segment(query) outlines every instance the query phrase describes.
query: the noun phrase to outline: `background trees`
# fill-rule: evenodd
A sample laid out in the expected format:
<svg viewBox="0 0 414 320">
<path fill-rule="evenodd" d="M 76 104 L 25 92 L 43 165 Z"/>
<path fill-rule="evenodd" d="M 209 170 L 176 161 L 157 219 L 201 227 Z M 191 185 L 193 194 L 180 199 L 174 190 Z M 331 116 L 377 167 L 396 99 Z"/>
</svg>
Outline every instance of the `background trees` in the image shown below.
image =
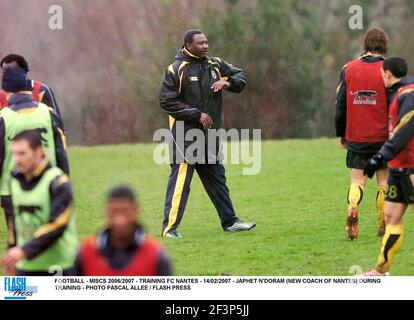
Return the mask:
<svg viewBox="0 0 414 320">
<path fill-rule="evenodd" d="M 390 55 L 397 54 L 407 58 L 413 66 L 414 32 L 414 2 L 407 0 L 359 1 L 364 10 L 364 30 L 349 30 L 348 25 L 348 10 L 354 1 L 324 0 L 301 1 L 297 0 L 98 0 L 85 1 L 41 0 L 2 0 L 0 4 L 0 56 L 13 52 L 25 54 L 31 66 L 30 76 L 48 83 L 55 91 L 62 107 L 70 141 L 80 144 L 94 144 L 151 141 L 154 129 L 167 126 L 167 118 L 158 105 L 158 91 L 163 71 L 171 62 L 182 41 L 182 36 L 187 28 L 201 28 L 209 37 L 212 55 L 221 57 L 248 70 L 249 89 L 241 95 L 226 95 L 225 127 L 248 128 L 262 128 L 264 137 L 269 139 L 280 138 L 332 136 L 335 90 L 341 66 L 361 53 L 361 37 L 369 25 L 382 26 L 390 36 Z M 53 3 L 63 6 L 64 30 L 51 31 L 48 27 L 48 9 Z"/>
</svg>

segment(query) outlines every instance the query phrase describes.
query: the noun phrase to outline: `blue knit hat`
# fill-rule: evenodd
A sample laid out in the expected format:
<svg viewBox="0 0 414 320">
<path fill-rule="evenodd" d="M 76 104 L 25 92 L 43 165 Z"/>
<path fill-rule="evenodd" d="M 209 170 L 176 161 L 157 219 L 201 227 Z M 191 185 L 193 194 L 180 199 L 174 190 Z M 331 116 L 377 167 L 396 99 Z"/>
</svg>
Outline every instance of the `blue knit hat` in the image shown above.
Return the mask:
<svg viewBox="0 0 414 320">
<path fill-rule="evenodd" d="M 7 68 L 4 72 L 2 78 L 2 87 L 4 91 L 11 92 L 15 92 L 29 90 L 27 83 L 26 73 L 23 69 L 19 67 L 14 67 L 16 68 Z"/>
</svg>

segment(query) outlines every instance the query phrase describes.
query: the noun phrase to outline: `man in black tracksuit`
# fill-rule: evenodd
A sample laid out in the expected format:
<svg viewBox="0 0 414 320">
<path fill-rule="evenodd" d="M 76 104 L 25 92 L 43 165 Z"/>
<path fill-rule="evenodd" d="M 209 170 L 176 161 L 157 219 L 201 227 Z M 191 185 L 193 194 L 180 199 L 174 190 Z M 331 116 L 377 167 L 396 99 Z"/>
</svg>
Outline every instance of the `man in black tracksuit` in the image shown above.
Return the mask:
<svg viewBox="0 0 414 320">
<path fill-rule="evenodd" d="M 254 228 L 256 224 L 242 222 L 237 218 L 229 195 L 229 191 L 226 185 L 225 170 L 221 163 L 222 157 L 220 150 L 220 143 L 216 143 L 212 148 L 209 143 L 213 139 L 208 139 L 207 130 L 212 129 L 221 129 L 223 122 L 222 97 L 222 90 L 239 93 L 246 87 L 246 76 L 244 71 L 231 65 L 219 58 L 208 57 L 208 40 L 200 30 L 191 30 L 186 33 L 183 46 L 176 55 L 174 63 L 169 66 L 165 72 L 160 91 L 160 107 L 169 114 L 169 122 L 173 142 L 170 146 L 171 173 L 169 179 L 165 203 L 163 229 L 162 236 L 174 238 L 181 237 L 176 230 L 181 222 L 190 190 L 190 186 L 194 170 L 196 170 L 208 195 L 215 206 L 220 218 L 223 229 L 230 232 L 245 231 Z M 196 139 L 188 141 L 183 136 L 192 129 L 204 130 L 205 143 L 204 154 L 188 153 L 190 147 Z"/>
</svg>

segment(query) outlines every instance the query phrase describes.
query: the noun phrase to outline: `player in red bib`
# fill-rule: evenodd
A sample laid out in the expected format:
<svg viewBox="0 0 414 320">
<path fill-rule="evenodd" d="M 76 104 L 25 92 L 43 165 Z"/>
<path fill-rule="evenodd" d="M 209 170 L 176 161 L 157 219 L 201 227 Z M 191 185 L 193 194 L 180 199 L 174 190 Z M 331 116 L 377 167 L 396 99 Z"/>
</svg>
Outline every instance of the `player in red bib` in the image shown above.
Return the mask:
<svg viewBox="0 0 414 320">
<path fill-rule="evenodd" d="M 377 169 L 387 162 L 389 167 L 388 182 L 385 201 L 385 214 L 386 230 L 376 268 L 365 275 L 376 276 L 386 275 L 391 267 L 394 257 L 401 245 L 403 238 L 403 217 L 409 205 L 414 209 L 414 78 L 407 76 L 407 64 L 403 58 L 395 57 L 384 61 L 382 72 L 385 84 L 389 88 L 388 97 L 391 102 L 389 110 L 389 130 L 390 140 L 383 145 L 379 152 L 370 159 L 365 168 L 365 174 L 371 178 Z"/>
<path fill-rule="evenodd" d="M 76 265 L 77 275 L 92 276 L 171 276 L 171 270 L 169 260 L 156 240 L 146 235 L 141 226 L 137 224 L 137 218 L 139 213 L 139 209 L 132 191 L 127 187 L 122 186 L 113 189 L 109 192 L 106 208 L 106 213 L 108 229 L 104 230 L 96 237 L 87 238 L 82 244 L 79 253 Z"/>
<path fill-rule="evenodd" d="M 60 110 L 55 98 L 53 91 L 46 85 L 38 81 L 28 79 L 27 82 L 28 82 L 27 86 L 32 92 L 33 100 L 36 102 L 41 102 L 45 104 L 54 110 L 58 115 L 61 118 Z M 27 74 L 29 71 L 29 67 L 27 62 L 24 57 L 16 54 L 9 54 L 3 58 L 0 62 L 0 66 L 3 71 L 8 68 L 13 68 L 17 66 L 23 69 Z M 0 109 L 7 107 L 8 103 L 8 99 L 9 93 L 8 93 L 0 89 Z"/>
<path fill-rule="evenodd" d="M 343 68 L 340 78 L 340 82 L 337 90 L 336 113 L 336 132 L 340 140 L 340 145 L 347 150 L 346 166 L 351 170 L 351 185 L 348 192 L 348 212 L 346 222 L 346 235 L 349 240 L 356 240 L 358 236 L 358 208 L 362 198 L 367 179 L 364 175 L 363 170 L 369 158 L 377 152 L 388 138 L 387 101 L 385 88 L 381 74 L 381 69 L 387 49 L 387 37 L 383 30 L 372 28 L 365 33 L 364 44 L 365 53 L 359 58 L 350 62 Z M 384 200 L 387 172 L 386 162 L 377 171 L 377 193 L 376 202 L 378 217 L 377 231 L 379 236 L 383 236 L 385 232 L 384 213 Z"/>
</svg>

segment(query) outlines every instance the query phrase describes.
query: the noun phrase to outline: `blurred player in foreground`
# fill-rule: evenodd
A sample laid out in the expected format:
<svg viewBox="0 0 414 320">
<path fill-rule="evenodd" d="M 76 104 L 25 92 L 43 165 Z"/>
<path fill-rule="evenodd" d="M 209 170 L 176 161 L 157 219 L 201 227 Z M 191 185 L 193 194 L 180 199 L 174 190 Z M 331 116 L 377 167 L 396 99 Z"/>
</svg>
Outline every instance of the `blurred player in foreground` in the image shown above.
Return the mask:
<svg viewBox="0 0 414 320">
<path fill-rule="evenodd" d="M 400 247 L 403 240 L 403 217 L 409 205 L 414 209 L 414 79 L 407 76 L 407 63 L 399 57 L 395 57 L 385 60 L 382 72 L 385 84 L 389 90 L 389 97 L 392 101 L 389 110 L 389 124 L 390 140 L 384 144 L 380 151 L 369 160 L 365 168 L 364 173 L 371 178 L 377 170 L 387 162 L 389 167 L 388 184 L 386 192 L 385 213 L 386 230 L 376 268 L 365 274 L 371 276 L 387 275 L 396 254 Z"/>
<path fill-rule="evenodd" d="M 13 172 L 10 184 L 11 198 L 13 206 L 13 213 L 15 218 L 16 246 L 8 250 L 2 260 L 6 275 L 29 276 L 42 276 L 51 275 L 55 272 L 68 276 L 73 268 L 78 247 L 78 241 L 73 219 L 73 200 L 71 186 L 68 176 L 60 169 L 52 166 L 46 155 L 39 132 L 34 130 L 20 132 L 12 141 L 12 154 L 17 168 Z"/>
<path fill-rule="evenodd" d="M 364 44 L 365 54 L 359 58 L 350 62 L 344 66 L 340 78 L 340 82 L 337 90 L 336 111 L 336 129 L 337 135 L 340 139 L 340 145 L 348 150 L 346 164 L 351 171 L 351 185 L 348 192 L 348 212 L 346 222 L 346 233 L 348 240 L 358 240 L 358 208 L 363 198 L 363 194 L 367 179 L 364 175 L 363 170 L 368 159 L 377 152 L 388 138 L 387 117 L 387 103 L 386 92 L 381 75 L 381 69 L 387 49 L 387 36 L 381 29 L 371 28 L 366 33 L 364 37 Z M 378 217 L 377 230 L 378 236 L 383 236 L 385 232 L 384 213 L 384 196 L 387 173 L 387 166 L 385 162 L 377 168 L 377 193 L 376 202 Z"/>
<path fill-rule="evenodd" d="M 131 189 L 125 186 L 121 186 L 113 189 L 109 192 L 106 207 L 106 218 L 108 227 L 95 237 L 86 239 L 81 246 L 76 265 L 77 275 L 92 276 L 171 276 L 170 262 L 158 243 L 153 239 L 145 234 L 144 230 L 137 222 L 140 212 L 135 196 Z"/>
</svg>

